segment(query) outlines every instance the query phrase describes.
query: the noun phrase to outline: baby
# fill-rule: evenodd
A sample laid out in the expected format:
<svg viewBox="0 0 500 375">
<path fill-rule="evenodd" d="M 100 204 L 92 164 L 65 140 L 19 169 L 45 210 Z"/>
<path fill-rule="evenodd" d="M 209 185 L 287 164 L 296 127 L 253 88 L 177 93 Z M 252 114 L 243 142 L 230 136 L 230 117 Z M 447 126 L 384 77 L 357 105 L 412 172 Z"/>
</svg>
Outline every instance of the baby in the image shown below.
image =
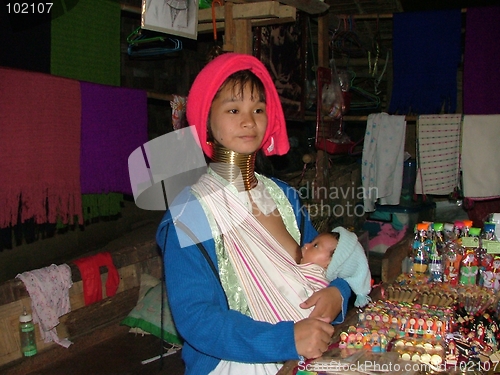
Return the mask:
<svg viewBox="0 0 500 375">
<path fill-rule="evenodd" d="M 342 227 L 337 227 L 331 232 L 324 232 L 319 234 L 312 242 L 304 244 L 302 248 L 302 255 L 301 264 L 312 264 L 322 267 L 325 273 L 325 277 L 329 281 L 339 278 L 344 279 L 350 286 L 352 290 L 357 296 L 354 305 L 360 307 L 366 305 L 370 300 L 369 294 L 371 290 L 371 275 L 367 259 L 363 248 L 355 234 Z"/>
</svg>

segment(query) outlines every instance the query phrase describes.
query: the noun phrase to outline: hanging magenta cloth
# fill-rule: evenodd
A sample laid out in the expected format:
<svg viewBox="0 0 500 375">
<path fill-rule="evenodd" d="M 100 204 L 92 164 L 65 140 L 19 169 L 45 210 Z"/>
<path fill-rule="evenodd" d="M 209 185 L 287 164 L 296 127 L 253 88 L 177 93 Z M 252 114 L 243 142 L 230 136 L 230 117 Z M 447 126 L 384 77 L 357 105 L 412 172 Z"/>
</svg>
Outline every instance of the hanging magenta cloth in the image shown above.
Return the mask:
<svg viewBox="0 0 500 375">
<path fill-rule="evenodd" d="M 130 154 L 148 140 L 147 129 L 147 93 L 141 90 L 95 84 L 88 82 L 81 82 L 81 103 L 82 107 L 81 120 L 81 131 L 80 178 L 82 194 L 100 194 L 113 192 L 132 195 L 132 193 L 128 171 L 128 158 Z"/>
<path fill-rule="evenodd" d="M 500 46 L 498 42 L 500 35 L 500 6 L 491 6 L 487 7 L 467 7 L 465 30 L 464 66 L 463 71 L 463 113 L 468 115 L 475 114 L 500 114 L 500 93 L 498 89 L 500 82 L 500 71 L 498 64 L 500 57 Z"/>
<path fill-rule="evenodd" d="M 108 270 L 108 274 L 106 282 L 106 296 L 111 297 L 115 295 L 120 281 L 119 275 L 113 263 L 111 255 L 109 252 L 102 252 L 97 254 L 75 260 L 74 262 L 78 267 L 82 277 L 85 306 L 102 300 L 102 289 L 100 271 L 100 266 L 105 266 Z"/>
<path fill-rule="evenodd" d="M 213 149 L 207 142 L 207 122 L 212 102 L 222 83 L 232 74 L 241 70 L 250 70 L 261 80 L 265 88 L 266 102 L 266 109 L 268 117 L 268 126 L 261 147 L 266 155 L 285 155 L 289 149 L 289 143 L 286 128 L 286 124 L 282 107 L 277 91 L 266 67 L 256 58 L 250 55 L 234 53 L 224 53 L 207 64 L 197 76 L 188 95 L 186 112 L 188 124 L 195 127 L 204 153 L 211 158 L 213 154 Z"/>
</svg>

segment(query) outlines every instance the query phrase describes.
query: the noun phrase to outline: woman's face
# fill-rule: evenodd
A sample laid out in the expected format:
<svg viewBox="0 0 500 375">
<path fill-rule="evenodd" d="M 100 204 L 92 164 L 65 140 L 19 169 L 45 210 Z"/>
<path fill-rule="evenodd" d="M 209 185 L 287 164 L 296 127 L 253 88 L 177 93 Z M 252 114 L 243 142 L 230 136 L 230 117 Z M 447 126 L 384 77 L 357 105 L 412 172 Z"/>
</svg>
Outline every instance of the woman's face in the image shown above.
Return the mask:
<svg viewBox="0 0 500 375">
<path fill-rule="evenodd" d="M 252 96 L 251 85 L 247 84 L 240 91 L 240 87 L 228 84 L 219 93 L 213 101 L 210 114 L 210 124 L 211 130 L 214 140 L 228 149 L 241 154 L 249 154 L 253 153 L 259 149 L 262 143 L 267 127 L 268 122 L 265 103 L 260 101 L 258 92 L 254 91 Z"/>
</svg>

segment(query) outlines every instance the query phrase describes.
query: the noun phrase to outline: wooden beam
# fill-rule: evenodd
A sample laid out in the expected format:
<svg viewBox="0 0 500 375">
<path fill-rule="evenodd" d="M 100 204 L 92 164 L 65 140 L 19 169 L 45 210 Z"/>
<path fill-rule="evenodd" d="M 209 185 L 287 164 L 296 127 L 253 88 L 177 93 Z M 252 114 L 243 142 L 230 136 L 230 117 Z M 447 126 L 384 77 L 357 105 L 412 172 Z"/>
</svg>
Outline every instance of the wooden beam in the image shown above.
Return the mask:
<svg viewBox="0 0 500 375">
<path fill-rule="evenodd" d="M 232 9 L 233 9 L 232 14 L 233 19 L 254 19 L 271 18 L 273 17 L 280 18 L 282 10 L 279 8 L 287 6 L 280 5 L 280 3 L 276 1 L 264 1 L 264 2 L 241 4 L 233 4 Z M 212 23 L 212 9 L 201 9 L 198 13 L 198 23 Z M 215 15 L 216 21 L 223 21 L 226 15 L 225 10 L 225 5 L 215 7 Z"/>
<path fill-rule="evenodd" d="M 281 0 L 280 3 L 302 11 L 308 14 L 313 15 L 321 15 L 327 12 L 330 7 L 329 5 L 321 1 L 317 0 Z M 124 4 L 121 4 L 121 10 L 127 12 L 141 14 L 141 8 Z M 261 2 L 258 0 L 256 1 L 244 1 L 239 4 L 238 0 L 233 2 L 237 5 L 247 4 L 255 5 L 255 2 Z M 209 14 L 209 21 L 205 22 L 211 22 L 211 9 L 205 9 L 203 10 L 199 10 L 199 14 L 201 12 Z M 218 11 L 218 6 L 216 9 L 216 14 Z"/>
<path fill-rule="evenodd" d="M 170 94 L 166 94 L 154 92 L 147 92 L 147 97 L 153 99 L 167 101 L 172 101 L 174 97 L 174 96 Z"/>
<path fill-rule="evenodd" d="M 287 23 L 294 23 L 296 20 L 296 16 L 294 12 L 294 15 L 289 17 L 281 17 L 277 19 L 275 18 L 260 19 L 252 20 L 252 27 L 261 26 L 275 25 Z"/>
<path fill-rule="evenodd" d="M 296 9 L 290 6 L 286 6 L 280 5 L 279 12 L 280 16 L 277 18 L 270 18 L 254 19 L 250 20 L 251 22 L 251 27 L 273 25 L 295 22 L 296 20 Z M 209 32 L 213 30 L 213 26 L 211 22 L 209 23 L 206 22 L 198 24 L 198 33 L 205 33 Z M 225 31 L 225 22 L 221 20 L 221 21 L 216 22 L 216 27 L 218 31 Z M 236 7 L 238 4 L 235 4 Z M 228 20 L 228 18 L 225 19 Z"/>
<path fill-rule="evenodd" d="M 258 1 L 259 5 L 253 2 L 234 4 L 233 9 L 233 18 L 251 18 L 260 19 L 273 18 L 288 17 L 293 14 L 295 18 L 296 9 L 295 7 L 281 4 L 277 1 Z M 200 9 L 198 12 L 198 23 L 212 23 L 212 12 L 211 7 L 207 9 Z M 217 21 L 223 21 L 226 17 L 224 6 L 220 7 L 218 5 L 215 9 L 215 16 Z M 141 8 L 124 4 L 121 4 L 121 10 L 127 12 L 138 14 L 141 14 Z"/>
<path fill-rule="evenodd" d="M 216 26 L 217 31 L 225 31 L 225 21 L 229 20 L 229 15 L 225 9 L 232 8 L 232 15 L 233 19 L 251 19 L 251 27 L 273 25 L 296 22 L 296 7 L 281 4 L 276 1 L 265 1 L 258 4 L 251 2 L 235 4 L 231 2 L 227 2 L 228 7 L 223 6 L 215 8 Z M 201 9 L 198 14 L 198 33 L 205 33 L 213 31 L 212 18 L 211 9 Z M 121 9 L 127 12 L 141 14 L 141 8 L 122 4 Z M 232 51 L 232 45 L 230 41 L 225 42 L 224 51 Z M 232 34 L 231 30 L 226 36 L 226 38 Z"/>
<path fill-rule="evenodd" d="M 331 6 L 320 0 L 280 0 L 280 3 L 291 6 L 308 14 L 316 16 L 324 14 L 329 10 L 330 7 Z M 234 0 L 235 3 L 255 3 L 263 0 Z"/>
<path fill-rule="evenodd" d="M 137 302 L 139 291 L 139 286 L 138 286 L 117 294 L 113 297 L 104 299 L 71 312 L 61 317 L 61 323 L 65 325 L 69 334 L 72 339 L 88 333 L 94 329 L 108 325 L 111 323 L 121 321 L 133 309 Z"/>
<path fill-rule="evenodd" d="M 272 18 L 262 19 L 258 19 L 252 20 L 252 26 L 264 26 L 276 24 L 287 23 L 296 21 L 296 15 L 297 11 L 295 7 L 284 5 L 279 5 L 279 15 L 278 19 Z"/>
</svg>

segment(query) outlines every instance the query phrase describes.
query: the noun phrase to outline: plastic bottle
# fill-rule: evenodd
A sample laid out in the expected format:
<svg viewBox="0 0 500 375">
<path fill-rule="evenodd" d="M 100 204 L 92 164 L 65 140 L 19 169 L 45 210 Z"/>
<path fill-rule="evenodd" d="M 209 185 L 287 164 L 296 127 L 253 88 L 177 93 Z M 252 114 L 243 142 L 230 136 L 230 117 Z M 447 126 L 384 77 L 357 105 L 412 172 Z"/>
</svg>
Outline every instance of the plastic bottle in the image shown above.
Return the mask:
<svg viewBox="0 0 500 375">
<path fill-rule="evenodd" d="M 485 222 L 484 225 L 483 230 L 484 228 L 483 235 L 483 240 L 487 240 L 498 241 L 498 239 L 495 232 L 496 227 L 495 223 L 487 222 Z"/>
<path fill-rule="evenodd" d="M 415 274 L 425 274 L 428 272 L 429 256 L 430 248 L 432 243 L 428 236 L 429 223 L 418 223 L 416 229 L 417 233 L 413 245 L 413 270 Z"/>
<path fill-rule="evenodd" d="M 19 318 L 19 326 L 20 336 L 21 350 L 23 357 L 30 357 L 38 353 L 37 352 L 35 334 L 35 327 L 33 323 L 31 314 L 27 313 L 26 309 L 24 309 L 23 314 Z"/>
<path fill-rule="evenodd" d="M 473 221 L 471 220 L 464 220 L 462 221 L 464 226 L 463 228 L 463 232 L 462 236 L 465 237 L 471 236 L 470 231 L 473 225 Z"/>
<path fill-rule="evenodd" d="M 433 223 L 433 233 L 432 244 L 430 248 L 429 257 L 429 282 L 443 282 L 443 264 L 442 260 L 444 251 L 446 245 L 444 241 L 444 237 L 443 233 L 444 227 L 443 223 Z"/>
<path fill-rule="evenodd" d="M 458 241 L 461 237 L 465 236 L 464 235 L 463 233 L 464 231 L 464 224 L 462 220 L 456 220 L 454 223 L 454 229 L 455 235 Z"/>
<path fill-rule="evenodd" d="M 464 251 L 462 247 L 455 242 L 449 241 L 443 255 L 444 265 L 444 272 L 443 274 L 444 278 L 444 282 L 454 286 L 458 285 L 459 277 L 459 272 L 462 259 Z"/>
</svg>

